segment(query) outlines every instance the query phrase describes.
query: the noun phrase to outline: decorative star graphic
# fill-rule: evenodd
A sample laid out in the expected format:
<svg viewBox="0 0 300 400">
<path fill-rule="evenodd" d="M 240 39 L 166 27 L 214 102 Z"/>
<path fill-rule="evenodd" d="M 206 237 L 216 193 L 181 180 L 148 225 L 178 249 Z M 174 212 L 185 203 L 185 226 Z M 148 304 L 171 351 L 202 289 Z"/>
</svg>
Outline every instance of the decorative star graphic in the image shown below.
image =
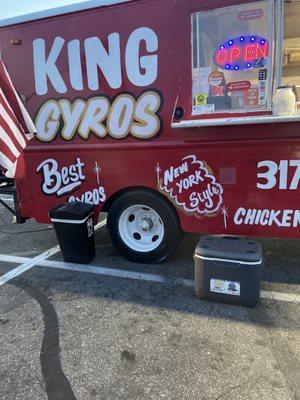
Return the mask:
<svg viewBox="0 0 300 400">
<path fill-rule="evenodd" d="M 158 162 L 155 168 L 155 171 L 157 175 L 157 181 L 159 184 L 160 178 L 160 173 L 162 172 L 162 168 L 161 170 L 160 166 Z"/>
<path fill-rule="evenodd" d="M 228 212 L 228 208 L 227 208 L 224 206 L 223 206 L 220 211 L 221 211 L 221 215 L 222 213 L 224 220 L 224 224 L 226 230 L 227 228 L 227 218 L 229 218 Z"/>
<path fill-rule="evenodd" d="M 99 166 L 97 161 L 95 161 L 95 165 L 93 169 L 93 172 L 96 174 L 97 178 L 97 183 L 100 184 L 100 175 L 102 171 L 101 167 Z"/>
</svg>

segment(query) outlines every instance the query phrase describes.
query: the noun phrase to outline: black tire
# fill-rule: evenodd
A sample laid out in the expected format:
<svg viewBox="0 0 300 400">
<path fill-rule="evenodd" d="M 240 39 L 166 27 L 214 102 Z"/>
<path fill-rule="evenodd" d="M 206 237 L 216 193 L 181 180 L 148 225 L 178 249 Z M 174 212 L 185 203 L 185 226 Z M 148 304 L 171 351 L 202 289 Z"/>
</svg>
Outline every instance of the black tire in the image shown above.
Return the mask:
<svg viewBox="0 0 300 400">
<path fill-rule="evenodd" d="M 149 190 L 133 190 L 122 195 L 114 202 L 109 211 L 108 218 L 108 227 L 113 244 L 119 254 L 128 260 L 139 263 L 158 263 L 163 261 L 170 256 L 182 238 L 183 233 L 177 213 L 165 199 L 159 195 Z M 134 246 L 129 247 L 122 238 L 122 234 L 119 228 L 119 222 L 122 215 L 126 215 L 126 210 L 133 206 L 142 206 L 153 210 L 158 214 L 160 223 L 163 227 L 164 231 L 162 235 L 163 238 L 160 244 L 154 249 L 150 251 L 143 251 L 135 249 Z"/>
</svg>

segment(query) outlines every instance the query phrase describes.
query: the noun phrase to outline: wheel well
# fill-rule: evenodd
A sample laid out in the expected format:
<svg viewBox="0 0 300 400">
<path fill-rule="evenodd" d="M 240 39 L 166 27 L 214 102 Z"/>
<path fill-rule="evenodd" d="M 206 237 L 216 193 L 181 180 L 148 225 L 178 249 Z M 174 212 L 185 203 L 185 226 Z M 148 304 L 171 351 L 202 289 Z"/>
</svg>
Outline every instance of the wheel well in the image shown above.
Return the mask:
<svg viewBox="0 0 300 400">
<path fill-rule="evenodd" d="M 172 208 L 178 219 L 179 224 L 181 227 L 181 222 L 179 217 L 178 212 L 174 205 L 171 201 L 156 190 L 147 187 L 139 186 L 132 186 L 134 187 L 130 187 L 124 188 L 112 194 L 105 202 L 102 207 L 102 211 L 108 213 L 114 201 L 122 195 L 133 190 L 138 190 L 151 192 L 158 196 L 164 201 Z"/>
</svg>

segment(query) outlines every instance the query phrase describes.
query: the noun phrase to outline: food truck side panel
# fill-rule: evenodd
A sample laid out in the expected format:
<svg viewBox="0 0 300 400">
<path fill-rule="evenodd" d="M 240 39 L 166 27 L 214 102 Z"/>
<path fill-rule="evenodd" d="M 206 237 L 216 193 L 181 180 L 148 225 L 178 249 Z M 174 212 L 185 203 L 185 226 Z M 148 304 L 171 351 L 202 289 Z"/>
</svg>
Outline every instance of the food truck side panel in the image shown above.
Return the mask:
<svg viewBox="0 0 300 400">
<path fill-rule="evenodd" d="M 25 217 L 33 217 L 42 222 L 48 221 L 48 210 L 65 201 L 77 199 L 95 203 L 98 211 L 120 192 L 136 188 L 148 188 L 163 197 L 177 211 L 183 230 L 190 232 L 223 233 L 244 235 L 286 237 L 298 237 L 300 221 L 299 198 L 300 161 L 299 123 L 255 125 L 184 129 L 171 129 L 174 108 L 180 106 L 187 114 L 191 107 L 191 15 L 193 11 L 215 6 L 221 3 L 216 1 L 200 4 L 195 0 L 170 1 L 145 0 L 56 17 L 0 30 L 0 43 L 2 55 L 19 92 L 26 96 L 28 110 L 34 118 L 38 129 L 38 137 L 31 141 L 24 154 L 26 175 L 18 184 L 22 212 Z M 99 51 L 104 55 L 109 49 L 111 57 L 101 70 L 95 66 L 100 59 L 95 58 Z M 13 38 L 21 38 L 22 44 L 18 46 L 11 45 Z M 237 1 L 223 1 L 223 5 L 242 3 Z"/>
<path fill-rule="evenodd" d="M 300 150 L 300 145 L 296 141 L 291 149 L 280 149 L 280 143 L 264 142 L 260 148 L 254 143 L 249 142 L 235 145 L 223 142 L 221 157 L 219 147 L 207 147 L 203 150 L 182 144 L 179 148 L 168 145 L 163 149 L 152 146 L 134 151 L 118 147 L 110 150 L 100 148 L 86 153 L 81 151 L 64 154 L 63 162 L 58 161 L 58 166 L 55 170 L 55 175 L 62 173 L 62 167 L 71 168 L 82 163 L 82 172 L 88 179 L 78 180 L 79 185 L 74 192 L 68 193 L 67 197 L 56 195 L 58 191 L 63 189 L 65 185 L 57 186 L 56 192 L 52 192 L 53 185 L 46 185 L 42 169 L 38 175 L 39 189 L 44 193 L 42 200 L 38 191 L 31 193 L 31 199 L 23 205 L 30 216 L 34 207 L 47 211 L 56 203 L 61 202 L 64 198 L 91 202 L 100 205 L 116 193 L 125 189 L 146 188 L 156 190 L 168 199 L 178 211 L 184 230 L 191 232 L 208 232 L 264 236 L 297 237 L 297 228 L 300 223 L 300 213 L 295 206 L 295 188 L 299 183 L 299 166 L 289 166 L 288 158 Z M 33 166 L 48 160 L 57 160 L 51 152 L 33 156 Z M 287 165 L 288 176 L 283 175 L 279 169 Z M 272 161 L 265 157 L 266 149 L 273 154 Z M 36 169 L 28 171 L 36 177 Z M 96 168 L 97 164 L 101 168 L 98 174 Z M 256 184 L 250 184 L 253 176 Z M 35 199 L 36 195 L 41 199 L 41 203 Z M 284 185 L 286 189 L 280 189 L 280 185 Z M 263 188 L 258 191 L 258 184 Z M 268 174 L 269 168 L 274 172 Z M 259 173 L 263 178 L 257 178 Z M 201 192 L 198 187 L 204 188 Z"/>
</svg>

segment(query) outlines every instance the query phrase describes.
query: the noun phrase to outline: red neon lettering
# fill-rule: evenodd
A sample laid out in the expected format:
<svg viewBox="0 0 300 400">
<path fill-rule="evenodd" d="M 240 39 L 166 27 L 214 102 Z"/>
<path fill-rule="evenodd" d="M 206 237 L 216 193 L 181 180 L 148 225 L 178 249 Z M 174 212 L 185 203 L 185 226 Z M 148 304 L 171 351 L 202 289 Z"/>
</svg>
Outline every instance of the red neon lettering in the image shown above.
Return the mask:
<svg viewBox="0 0 300 400">
<path fill-rule="evenodd" d="M 221 65 L 226 63 L 227 61 L 228 63 L 228 55 L 226 50 L 219 50 L 216 55 L 216 60 L 218 64 L 222 64 Z"/>
<path fill-rule="evenodd" d="M 232 46 L 228 47 L 224 43 L 216 52 L 214 57 L 215 63 L 223 68 L 225 64 L 229 65 L 228 69 L 232 68 L 235 65 L 243 66 L 243 63 L 251 62 L 258 59 L 266 59 L 269 55 L 269 44 L 266 39 L 260 38 L 255 38 L 257 43 L 246 43 L 236 44 Z M 251 36 L 251 41 L 253 41 L 252 38 Z M 247 38 L 243 40 L 248 40 Z"/>
<path fill-rule="evenodd" d="M 245 48 L 245 58 L 244 56 L 245 61 L 252 61 L 256 59 L 257 57 L 256 55 L 257 51 L 256 49 L 257 45 L 255 44 L 250 44 L 252 45 L 247 45 Z"/>
<path fill-rule="evenodd" d="M 257 45 L 256 54 L 256 58 L 267 58 L 269 55 L 269 47 L 268 43 L 263 44 L 265 45 Z"/>
<path fill-rule="evenodd" d="M 241 51 L 240 47 L 236 46 L 233 46 L 231 49 L 230 54 L 230 58 L 229 62 L 231 62 L 235 61 L 239 59 L 241 55 Z"/>
</svg>

